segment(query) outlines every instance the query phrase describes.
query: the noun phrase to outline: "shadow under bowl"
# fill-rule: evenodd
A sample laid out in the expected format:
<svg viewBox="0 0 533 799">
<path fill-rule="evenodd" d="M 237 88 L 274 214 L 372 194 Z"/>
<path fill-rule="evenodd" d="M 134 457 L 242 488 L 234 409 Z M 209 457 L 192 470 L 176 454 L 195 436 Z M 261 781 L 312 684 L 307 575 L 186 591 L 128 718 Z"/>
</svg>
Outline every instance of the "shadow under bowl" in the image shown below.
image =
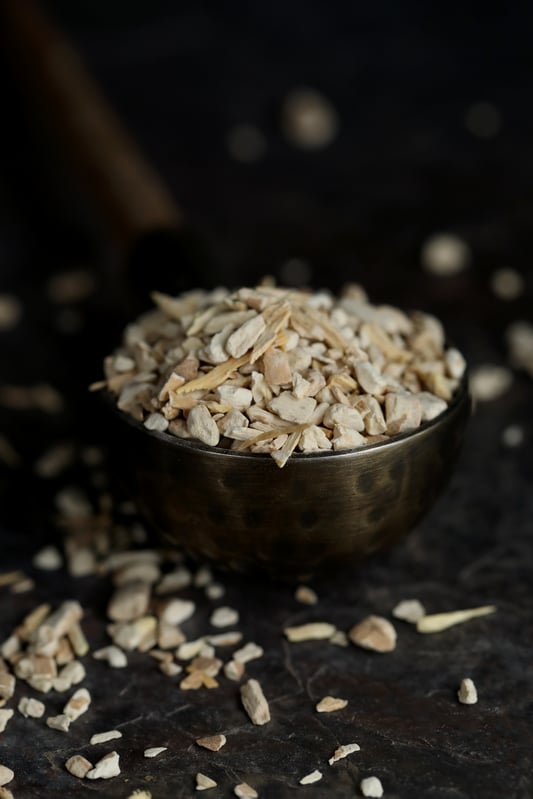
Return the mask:
<svg viewBox="0 0 533 799">
<path fill-rule="evenodd" d="M 460 449 L 471 406 L 466 374 L 450 405 L 441 415 L 412 432 L 401 434 L 388 441 L 353 450 L 293 455 L 281 470 L 267 454 L 239 453 L 177 438 L 169 434 L 149 431 L 128 415 L 116 409 L 112 396 L 105 399 L 111 407 L 113 444 L 129 483 L 129 490 L 147 524 L 156 530 L 167 544 L 176 545 L 196 558 L 207 559 L 233 571 L 262 571 L 277 579 L 301 579 L 350 565 L 399 541 L 431 507 L 447 482 Z"/>
</svg>

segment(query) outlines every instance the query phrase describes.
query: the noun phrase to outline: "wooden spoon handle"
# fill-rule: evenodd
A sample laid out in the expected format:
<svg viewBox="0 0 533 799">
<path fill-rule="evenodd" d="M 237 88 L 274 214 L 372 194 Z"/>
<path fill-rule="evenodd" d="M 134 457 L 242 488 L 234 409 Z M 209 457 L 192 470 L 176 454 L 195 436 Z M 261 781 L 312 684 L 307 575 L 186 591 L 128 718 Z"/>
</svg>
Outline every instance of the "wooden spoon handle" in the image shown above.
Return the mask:
<svg viewBox="0 0 533 799">
<path fill-rule="evenodd" d="M 78 174 L 81 186 L 88 192 L 115 236 L 126 248 L 131 248 L 138 236 L 156 230 L 175 230 L 182 225 L 182 214 L 157 172 L 148 164 L 89 74 L 76 51 L 47 18 L 33 0 L 3 0 L 4 33 L 12 49 L 15 64 L 31 98 L 38 107 Z"/>
</svg>

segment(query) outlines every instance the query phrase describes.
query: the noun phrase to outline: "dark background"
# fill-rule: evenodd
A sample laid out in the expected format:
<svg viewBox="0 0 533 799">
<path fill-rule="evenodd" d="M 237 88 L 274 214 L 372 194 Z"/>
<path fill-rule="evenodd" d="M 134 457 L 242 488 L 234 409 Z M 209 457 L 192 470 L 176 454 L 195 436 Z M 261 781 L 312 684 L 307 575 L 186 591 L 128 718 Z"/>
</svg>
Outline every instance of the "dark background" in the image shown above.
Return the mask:
<svg viewBox="0 0 533 799">
<path fill-rule="evenodd" d="M 531 12 L 527 4 L 459 4 L 312 2 L 94 3 L 46 2 L 51 15 L 62 25 L 121 118 L 174 193 L 203 252 L 176 265 L 186 285 L 252 283 L 268 273 L 282 280 L 287 259 L 300 258 L 309 263 L 311 285 L 337 288 L 350 279 L 366 285 L 372 300 L 436 312 L 471 364 L 508 362 L 504 331 L 514 319 L 532 319 L 533 139 Z M 353 724 L 366 735 L 365 771 L 385 769 L 386 796 L 440 799 L 529 799 L 531 792 L 532 601 L 533 553 L 531 542 L 531 416 L 533 392 L 530 378 L 516 370 L 512 389 L 499 400 L 480 404 L 472 420 L 461 460 L 444 498 L 401 548 L 375 561 L 347 582 L 319 585 L 328 616 L 345 628 L 357 608 L 388 614 L 397 599 L 418 595 L 432 611 L 493 602 L 501 609 L 496 616 L 429 641 L 406 637 L 394 658 L 353 663 L 353 653 L 338 649 L 331 663 L 309 648 L 261 676 L 275 692 L 279 674 L 298 673 L 280 730 L 263 739 L 250 768 L 265 796 L 280 799 L 293 793 L 305 757 L 284 764 L 287 783 L 276 782 L 280 749 L 305 726 L 307 753 L 324 754 L 324 733 L 306 708 L 302 687 L 318 673 L 324 694 L 338 685 L 357 702 Z M 113 277 L 128 259 L 63 163 L 56 141 L 21 94 L 6 59 L 1 71 L 2 121 L 0 128 L 0 291 L 16 294 L 24 305 L 21 325 L 0 334 L 1 384 L 53 383 L 68 399 L 65 413 L 53 415 L 1 408 L 0 427 L 23 458 L 18 469 L 0 468 L 3 567 L 31 569 L 28 556 L 57 533 L 50 519 L 56 483 L 43 485 L 33 472 L 34 459 L 57 440 L 107 444 L 85 386 L 100 375 L 100 358 L 111 349 L 133 306 L 127 291 L 119 291 Z M 320 90 L 339 113 L 339 133 L 328 148 L 306 152 L 286 140 L 279 117 L 287 92 L 304 85 Z M 82 266 L 96 276 L 97 293 L 72 308 L 82 321 L 80 329 L 65 336 L 46 290 L 48 276 Z M 291 595 L 226 577 L 232 605 L 246 592 L 249 637 L 279 646 L 269 618 L 281 618 Z M 420 250 L 429 235 L 445 230 L 462 236 L 473 252 L 471 267 L 455 276 L 440 278 L 421 270 Z M 232 159 L 225 142 L 230 128 L 244 122 L 256 126 L 266 137 L 265 157 L 248 165 Z M 493 104 L 502 116 L 500 130 L 491 137 L 474 136 L 464 123 L 468 110 L 479 101 Z M 494 270 L 509 265 L 525 277 L 526 291 L 512 303 L 496 298 L 489 285 Z M 483 700 L 466 717 L 453 698 L 458 678 L 473 675 Z M 163 769 L 152 787 L 156 799 L 193 793 L 181 785 L 182 762 L 176 772 Z M 324 783 L 330 797 L 353 796 L 361 774 L 352 765 L 337 782 Z M 48 775 L 55 790 L 79 790 L 57 760 Z M 500 436 L 511 423 L 521 425 L 525 443 L 515 448 L 503 447 Z M 20 618 L 16 604 L 6 595 L 1 639 Z M 76 591 L 66 577 L 46 583 L 44 597 Z M 29 798 L 37 776 L 26 767 L 27 780 L 14 795 Z M 57 739 L 42 729 L 40 743 L 53 752 Z M 148 693 L 153 683 L 139 662 L 138 679 Z M 130 699 L 132 716 L 144 693 Z M 150 725 L 157 727 L 159 717 L 153 705 Z M 113 781 L 110 796 L 126 792 Z M 228 761 L 237 774 L 243 763 Z M 148 274 L 157 275 L 148 255 Z"/>
</svg>

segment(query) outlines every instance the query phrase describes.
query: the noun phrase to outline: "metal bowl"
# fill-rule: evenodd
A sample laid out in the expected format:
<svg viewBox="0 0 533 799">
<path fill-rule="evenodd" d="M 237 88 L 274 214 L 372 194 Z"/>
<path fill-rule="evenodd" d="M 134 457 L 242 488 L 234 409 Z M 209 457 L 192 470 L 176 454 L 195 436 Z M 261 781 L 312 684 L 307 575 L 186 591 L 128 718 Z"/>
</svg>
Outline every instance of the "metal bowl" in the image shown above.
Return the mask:
<svg viewBox="0 0 533 799">
<path fill-rule="evenodd" d="M 122 466 L 128 468 L 131 491 L 146 522 L 160 534 L 165 542 L 180 547 L 195 557 L 210 560 L 226 568 L 239 571 L 261 570 L 279 579 L 306 578 L 314 574 L 354 563 L 400 540 L 430 508 L 448 480 L 461 445 L 471 405 L 466 375 L 450 405 L 441 415 L 412 432 L 399 435 L 390 440 L 354 450 L 293 455 L 281 470 L 267 454 L 238 453 L 148 430 L 126 414 L 115 409 L 113 398 L 109 398 L 115 418 L 113 430 Z"/>
</svg>

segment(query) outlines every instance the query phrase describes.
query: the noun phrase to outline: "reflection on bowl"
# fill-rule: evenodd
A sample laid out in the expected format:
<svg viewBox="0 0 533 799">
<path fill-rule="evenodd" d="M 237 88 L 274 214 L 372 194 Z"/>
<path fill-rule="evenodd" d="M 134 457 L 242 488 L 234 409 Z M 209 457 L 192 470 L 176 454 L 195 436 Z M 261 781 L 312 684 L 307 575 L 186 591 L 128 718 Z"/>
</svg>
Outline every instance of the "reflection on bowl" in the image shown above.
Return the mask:
<svg viewBox="0 0 533 799">
<path fill-rule="evenodd" d="M 278 579 L 303 579 L 316 573 L 351 564 L 393 544 L 406 534 L 431 507 L 448 480 L 461 445 L 471 405 L 466 375 L 448 408 L 440 416 L 412 432 L 399 435 L 390 440 L 353 450 L 294 455 L 281 470 L 268 455 L 229 451 L 151 431 L 114 407 L 114 398 L 107 397 L 113 416 L 113 434 L 122 469 L 128 469 L 131 493 L 147 523 L 167 542 L 180 547 L 195 557 L 209 559 L 226 568 L 241 571 L 261 570 Z"/>
</svg>

